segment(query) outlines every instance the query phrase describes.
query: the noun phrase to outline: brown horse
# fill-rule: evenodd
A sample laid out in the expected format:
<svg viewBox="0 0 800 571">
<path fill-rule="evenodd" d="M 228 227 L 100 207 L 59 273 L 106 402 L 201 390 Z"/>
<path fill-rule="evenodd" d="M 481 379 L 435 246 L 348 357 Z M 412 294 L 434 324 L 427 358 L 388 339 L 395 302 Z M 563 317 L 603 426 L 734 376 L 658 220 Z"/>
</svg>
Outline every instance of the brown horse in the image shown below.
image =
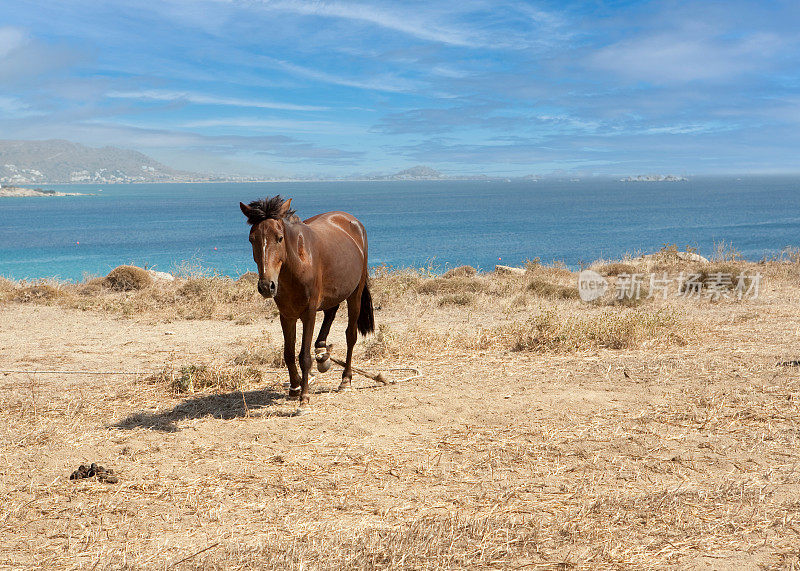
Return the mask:
<svg viewBox="0 0 800 571">
<path fill-rule="evenodd" d="M 352 378 L 351 359 L 358 331 L 365 335 L 375 329 L 371 296 L 368 288 L 367 239 L 364 226 L 351 214 L 335 211 L 317 215 L 301 222 L 290 207 L 291 199 L 284 201 L 279 195 L 269 199 L 254 201 L 247 205 L 240 203 L 240 207 L 251 227 L 249 238 L 253 248 L 253 256 L 258 268 L 258 292 L 266 298 L 274 298 L 279 311 L 284 340 L 284 356 L 290 378 L 289 398 L 300 398 L 301 406 L 309 402 L 308 389 L 308 376 L 312 361 L 310 346 L 317 312 L 324 311 L 324 318 L 315 344 L 318 370 L 324 371 L 330 368 L 326 339 L 340 304 L 347 299 L 349 321 L 346 331 L 347 351 L 346 362 L 339 390 L 349 388 Z M 299 360 L 303 378 L 298 375 L 295 357 L 296 322 L 302 320 L 303 330 Z"/>
</svg>

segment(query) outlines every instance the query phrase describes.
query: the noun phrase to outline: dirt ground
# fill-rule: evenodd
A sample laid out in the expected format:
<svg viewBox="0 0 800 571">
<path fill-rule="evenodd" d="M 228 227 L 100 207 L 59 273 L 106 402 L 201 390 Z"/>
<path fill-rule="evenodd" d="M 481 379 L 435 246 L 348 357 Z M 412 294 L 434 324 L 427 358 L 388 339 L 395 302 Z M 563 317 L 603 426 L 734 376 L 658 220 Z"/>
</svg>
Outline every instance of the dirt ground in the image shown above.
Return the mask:
<svg viewBox="0 0 800 571">
<path fill-rule="evenodd" d="M 237 388 L 213 387 L 178 393 L 166 379 L 195 364 L 234 370 L 244 351 L 279 352 L 280 328 L 268 301 L 247 301 L 264 311 L 248 320 L 233 316 L 190 320 L 153 312 L 118 312 L 56 301 L 0 300 L 0 369 L 20 371 L 69 370 L 140 373 L 131 375 L 0 372 L 0 567 L 58 569 L 431 568 L 800 569 L 800 372 L 791 362 L 800 359 L 800 283 L 792 272 L 765 278 L 759 299 L 714 303 L 705 299 L 649 301 L 640 308 L 589 308 L 577 299 L 548 299 L 507 285 L 500 296 L 479 276 L 463 298 L 417 285 L 376 285 L 376 322 L 384 326 L 379 336 L 358 343 L 355 360 L 371 370 L 418 366 L 423 378 L 383 387 L 356 376 L 352 392 L 336 393 L 341 369 L 317 376 L 309 415 L 298 416 L 282 385 L 288 376 L 265 361 L 252 366 L 262 379 L 245 378 Z M 552 309 L 590 321 L 607 310 L 626 315 L 667 310 L 676 316 L 665 334 L 633 339 L 626 347 L 584 341 L 572 346 L 542 344 L 543 333 L 514 340 L 520 323 Z M 115 469 L 119 483 L 68 479 L 78 465 L 93 462 Z M 335 353 L 343 354 L 344 318 L 338 317 L 331 335 Z"/>
</svg>

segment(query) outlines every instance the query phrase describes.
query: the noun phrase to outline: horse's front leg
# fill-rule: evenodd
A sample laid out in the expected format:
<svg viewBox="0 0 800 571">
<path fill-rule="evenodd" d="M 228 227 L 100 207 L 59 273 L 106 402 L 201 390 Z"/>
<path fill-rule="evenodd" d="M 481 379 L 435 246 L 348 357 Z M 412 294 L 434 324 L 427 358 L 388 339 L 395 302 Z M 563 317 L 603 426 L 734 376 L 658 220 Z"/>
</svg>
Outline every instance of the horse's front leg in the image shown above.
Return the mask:
<svg viewBox="0 0 800 571">
<path fill-rule="evenodd" d="M 301 380 L 297 368 L 297 362 L 295 356 L 296 326 L 297 319 L 286 318 L 281 314 L 280 319 L 284 340 L 284 360 L 288 370 L 290 379 L 289 398 L 293 400 L 298 399 L 301 393 Z"/>
<path fill-rule="evenodd" d="M 342 379 L 338 391 L 346 390 L 351 387 L 352 375 L 352 370 L 351 366 L 353 349 L 356 342 L 358 333 L 357 328 L 357 323 L 360 312 L 361 303 L 362 288 L 358 288 L 354 294 L 347 300 L 348 316 L 348 325 L 346 329 L 346 334 L 347 350 L 344 370 L 342 375 Z"/>
<path fill-rule="evenodd" d="M 311 347 L 315 322 L 316 310 L 310 310 L 302 317 L 303 329 L 301 348 L 299 357 L 302 376 L 300 399 L 301 406 L 308 403 L 310 400 L 308 394 L 308 382 L 309 372 L 312 364 Z"/>
</svg>

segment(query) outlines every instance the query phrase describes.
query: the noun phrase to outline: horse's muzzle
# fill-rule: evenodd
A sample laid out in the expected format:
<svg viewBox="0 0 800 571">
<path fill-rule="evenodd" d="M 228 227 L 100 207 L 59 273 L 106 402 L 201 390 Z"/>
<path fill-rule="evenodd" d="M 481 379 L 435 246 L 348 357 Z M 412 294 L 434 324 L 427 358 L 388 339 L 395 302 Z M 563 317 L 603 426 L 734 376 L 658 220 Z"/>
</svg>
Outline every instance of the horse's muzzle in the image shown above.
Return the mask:
<svg viewBox="0 0 800 571">
<path fill-rule="evenodd" d="M 270 280 L 259 280 L 257 287 L 258 292 L 265 298 L 270 298 L 274 297 L 277 291 L 277 282 Z"/>
</svg>

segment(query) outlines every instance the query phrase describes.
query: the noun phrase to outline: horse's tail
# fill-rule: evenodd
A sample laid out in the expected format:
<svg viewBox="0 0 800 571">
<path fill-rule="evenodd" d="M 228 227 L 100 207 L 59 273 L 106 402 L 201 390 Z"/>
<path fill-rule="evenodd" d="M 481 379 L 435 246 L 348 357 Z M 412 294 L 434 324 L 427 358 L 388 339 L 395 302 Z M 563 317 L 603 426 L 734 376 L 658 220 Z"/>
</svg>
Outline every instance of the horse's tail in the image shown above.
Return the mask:
<svg viewBox="0 0 800 571">
<path fill-rule="evenodd" d="M 358 331 L 364 336 L 374 331 L 374 316 L 373 311 L 372 298 L 369 290 L 368 283 L 365 283 L 362 293 L 360 311 L 357 323 Z"/>
</svg>

